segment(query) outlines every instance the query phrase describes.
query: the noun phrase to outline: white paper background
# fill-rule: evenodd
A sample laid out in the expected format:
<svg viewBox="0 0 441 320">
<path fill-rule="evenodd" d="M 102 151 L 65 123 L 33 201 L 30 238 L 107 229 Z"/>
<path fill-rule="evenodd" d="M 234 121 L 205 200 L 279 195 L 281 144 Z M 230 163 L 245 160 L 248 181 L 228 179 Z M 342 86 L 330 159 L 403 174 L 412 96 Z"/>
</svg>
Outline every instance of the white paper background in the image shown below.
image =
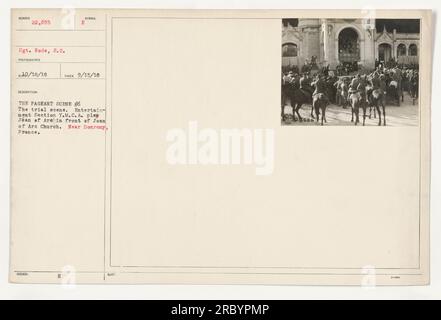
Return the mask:
<svg viewBox="0 0 441 320">
<path fill-rule="evenodd" d="M 438 106 L 439 98 L 434 94 L 432 98 L 432 166 L 431 211 L 431 285 L 423 287 L 382 287 L 376 288 L 342 287 L 260 286 L 152 286 L 79 286 L 72 288 L 50 285 L 16 285 L 8 284 L 9 242 L 9 134 L 10 118 L 9 109 L 10 75 L 9 52 L 10 34 L 10 7 L 83 7 L 102 8 L 106 7 L 157 8 L 191 8 L 254 9 L 272 8 L 277 9 L 325 9 L 330 7 L 329 1 L 319 1 L 313 0 L 303 3 L 277 0 L 267 1 L 170 1 L 122 1 L 108 0 L 105 5 L 102 1 L 4 1 L 0 2 L 0 38 L 2 42 L 0 71 L 2 70 L 0 81 L 0 142 L 1 146 L 0 159 L 1 168 L 0 177 L 0 299 L 28 298 L 36 299 L 43 298 L 88 299 L 113 298 L 144 299 L 272 299 L 343 298 L 369 299 L 398 298 L 437 298 L 437 293 L 441 292 L 441 235 L 437 229 L 441 227 L 440 208 L 440 154 L 439 127 L 441 116 Z M 419 2 L 404 0 L 393 6 L 383 1 L 371 0 L 368 8 L 363 1 L 351 1 L 335 0 L 332 4 L 333 9 L 343 8 L 350 9 L 434 9 L 434 29 L 439 30 L 435 13 L 441 9 L 440 2 L 419 0 Z M 441 78 L 437 73 L 439 66 L 437 39 L 434 41 L 433 81 L 432 93 L 439 92 L 439 85 Z M 434 32 L 434 38 L 439 32 Z"/>
</svg>

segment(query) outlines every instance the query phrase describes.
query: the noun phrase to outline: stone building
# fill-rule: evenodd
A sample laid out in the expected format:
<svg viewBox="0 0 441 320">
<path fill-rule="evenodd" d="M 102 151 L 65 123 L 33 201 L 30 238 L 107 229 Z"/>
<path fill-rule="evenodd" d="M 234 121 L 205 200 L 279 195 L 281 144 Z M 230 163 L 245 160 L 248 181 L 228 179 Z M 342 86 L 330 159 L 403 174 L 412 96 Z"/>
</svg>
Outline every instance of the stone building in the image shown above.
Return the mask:
<svg viewBox="0 0 441 320">
<path fill-rule="evenodd" d="M 302 66 L 305 62 L 310 62 L 313 56 L 319 67 L 329 65 L 332 70 L 340 63 L 356 63 L 361 67 L 367 69 L 374 69 L 376 60 L 386 62 L 393 59 L 399 63 L 418 63 L 419 49 L 419 33 L 400 33 L 395 29 L 391 32 L 387 31 L 385 27 L 381 30 L 375 30 L 375 19 L 298 19 L 297 25 L 284 21 L 282 35 L 282 66 Z"/>
</svg>

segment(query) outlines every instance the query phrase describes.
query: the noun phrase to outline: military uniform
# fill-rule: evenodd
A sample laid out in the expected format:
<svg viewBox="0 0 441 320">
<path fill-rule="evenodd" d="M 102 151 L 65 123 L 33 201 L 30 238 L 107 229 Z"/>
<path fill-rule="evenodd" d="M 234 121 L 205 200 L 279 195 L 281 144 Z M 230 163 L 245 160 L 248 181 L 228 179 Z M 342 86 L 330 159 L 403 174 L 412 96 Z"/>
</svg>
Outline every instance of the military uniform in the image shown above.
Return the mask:
<svg viewBox="0 0 441 320">
<path fill-rule="evenodd" d="M 378 76 L 379 75 L 374 75 L 372 79 L 371 78 L 371 83 L 374 91 L 375 90 L 380 89 L 380 80 Z"/>
<path fill-rule="evenodd" d="M 350 85 L 349 84 L 348 96 L 347 98 L 349 99 L 351 95 L 352 94 L 358 91 L 357 90 L 357 89 L 360 82 L 360 78 L 358 74 L 357 76 L 352 79 Z"/>
<path fill-rule="evenodd" d="M 313 93 L 313 100 L 317 98 L 320 95 L 318 94 L 322 94 L 325 100 L 328 102 L 329 100 L 326 94 L 327 84 L 325 80 L 319 78 L 319 79 L 315 81 L 310 85 L 312 85 L 316 88 L 315 89 Z"/>
<path fill-rule="evenodd" d="M 402 73 L 400 69 L 395 67 L 394 72 L 391 78 L 397 82 L 397 89 L 399 94 L 401 94 L 402 86 Z"/>
<path fill-rule="evenodd" d="M 302 76 L 299 80 L 299 83 L 300 89 L 306 96 L 310 97 L 311 95 L 311 82 L 310 78 L 306 76 Z"/>
<path fill-rule="evenodd" d="M 356 90 L 360 82 L 360 78 L 356 77 L 354 78 L 353 78 L 350 84 L 350 88 L 354 90 Z"/>
<path fill-rule="evenodd" d="M 367 82 L 363 79 L 361 79 L 357 87 L 357 91 L 358 91 L 362 98 L 363 103 L 368 101 L 367 100 L 366 92 Z"/>
<path fill-rule="evenodd" d="M 379 80 L 379 88 L 384 92 L 382 93 L 386 94 L 387 86 L 385 79 L 382 77 L 380 77 Z"/>
</svg>

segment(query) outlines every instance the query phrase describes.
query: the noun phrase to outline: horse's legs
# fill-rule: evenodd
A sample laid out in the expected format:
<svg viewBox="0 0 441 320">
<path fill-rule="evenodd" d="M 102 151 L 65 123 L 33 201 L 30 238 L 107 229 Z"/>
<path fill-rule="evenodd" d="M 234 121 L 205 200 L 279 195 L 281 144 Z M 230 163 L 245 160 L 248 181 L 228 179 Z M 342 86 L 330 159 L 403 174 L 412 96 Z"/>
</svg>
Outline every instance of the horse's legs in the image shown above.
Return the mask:
<svg viewBox="0 0 441 320">
<path fill-rule="evenodd" d="M 362 107 L 363 113 L 363 126 L 365 125 L 366 113 L 366 106 L 367 108 L 366 104 L 363 103 Z"/>
<path fill-rule="evenodd" d="M 315 111 L 316 117 L 316 121 L 319 122 L 320 116 L 319 106 L 317 106 L 317 102 L 315 102 L 314 104 L 313 102 L 313 107 Z"/>
<path fill-rule="evenodd" d="M 325 114 L 324 108 L 322 107 L 321 106 L 322 111 L 321 109 L 321 124 L 323 127 L 324 122 Z"/>
<path fill-rule="evenodd" d="M 302 103 L 297 103 L 295 111 L 297 114 L 298 118 L 300 122 L 303 120 L 299 112 L 300 109 L 302 105 Z"/>
<path fill-rule="evenodd" d="M 322 106 L 322 119 L 324 119 L 324 122 L 327 123 L 326 116 L 326 106 L 327 108 L 326 104 Z"/>
<path fill-rule="evenodd" d="M 355 115 L 356 117 L 355 124 L 356 126 L 359 122 L 359 107 L 358 102 L 353 103 L 355 104 Z"/>
<path fill-rule="evenodd" d="M 382 104 L 383 116 L 383 125 L 386 126 L 386 119 L 385 106 L 386 105 Z"/>
<path fill-rule="evenodd" d="M 355 121 L 354 120 L 354 107 L 352 102 L 351 107 L 351 122 Z"/>
<path fill-rule="evenodd" d="M 380 108 L 378 102 L 375 106 L 378 113 L 379 121 L 378 125 L 381 126 L 381 113 Z"/>
<path fill-rule="evenodd" d="M 297 121 L 296 117 L 295 116 L 296 101 L 295 103 L 294 100 L 291 96 L 290 101 L 290 105 L 292 109 L 292 115 L 293 121 Z"/>
<path fill-rule="evenodd" d="M 311 116 L 313 120 L 314 118 L 314 113 L 313 115 L 314 109 L 314 101 L 311 105 Z"/>
<path fill-rule="evenodd" d="M 281 109 L 281 120 L 284 121 L 284 108 L 285 108 L 284 104 L 282 104 Z"/>
<path fill-rule="evenodd" d="M 369 119 L 371 119 L 372 114 L 372 110 L 374 110 L 374 112 L 375 113 L 375 110 L 374 105 L 372 99 L 372 97 L 368 97 L 367 101 L 366 102 L 367 105 L 369 105 Z M 374 114 L 374 116 L 376 115 Z"/>
</svg>

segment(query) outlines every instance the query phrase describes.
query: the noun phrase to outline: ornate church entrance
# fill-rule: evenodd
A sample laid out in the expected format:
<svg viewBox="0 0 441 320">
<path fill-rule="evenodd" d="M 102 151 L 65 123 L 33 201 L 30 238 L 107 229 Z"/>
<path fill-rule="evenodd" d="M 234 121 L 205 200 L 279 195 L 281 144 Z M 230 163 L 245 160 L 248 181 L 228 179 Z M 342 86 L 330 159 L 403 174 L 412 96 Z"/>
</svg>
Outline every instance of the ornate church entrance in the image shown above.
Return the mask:
<svg viewBox="0 0 441 320">
<path fill-rule="evenodd" d="M 378 46 L 378 55 L 379 61 L 387 62 L 391 59 L 392 55 L 392 50 L 391 45 L 386 43 L 383 43 Z"/>
<path fill-rule="evenodd" d="M 338 38 L 339 61 L 342 63 L 352 63 L 356 62 L 360 60 L 360 52 L 358 34 L 353 28 L 348 27 L 342 30 L 339 35 Z"/>
</svg>

